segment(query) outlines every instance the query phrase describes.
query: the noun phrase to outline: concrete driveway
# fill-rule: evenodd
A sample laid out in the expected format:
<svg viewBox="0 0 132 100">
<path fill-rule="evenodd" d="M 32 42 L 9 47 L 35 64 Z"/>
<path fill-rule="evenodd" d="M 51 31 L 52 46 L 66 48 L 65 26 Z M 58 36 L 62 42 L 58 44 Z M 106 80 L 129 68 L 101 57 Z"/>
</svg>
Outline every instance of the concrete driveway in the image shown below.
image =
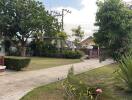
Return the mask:
<svg viewBox="0 0 132 100">
<path fill-rule="evenodd" d="M 84 62 L 73 64 L 65 65 L 52 68 L 37 70 L 33 71 L 17 72 L 18 73 L 14 72 L 12 73 L 10 72 L 9 74 L 0 76 L 0 100 L 18 100 L 22 97 L 28 92 L 32 90 L 32 89 L 41 85 L 45 85 L 50 83 L 53 82 L 58 81 L 59 78 L 60 80 L 66 78 L 68 70 L 73 66 L 76 74 L 78 74 L 92 69 L 96 68 L 113 63 L 113 61 L 109 59 L 101 63 L 99 63 L 98 59 L 92 59 L 90 60 L 85 60 Z"/>
</svg>

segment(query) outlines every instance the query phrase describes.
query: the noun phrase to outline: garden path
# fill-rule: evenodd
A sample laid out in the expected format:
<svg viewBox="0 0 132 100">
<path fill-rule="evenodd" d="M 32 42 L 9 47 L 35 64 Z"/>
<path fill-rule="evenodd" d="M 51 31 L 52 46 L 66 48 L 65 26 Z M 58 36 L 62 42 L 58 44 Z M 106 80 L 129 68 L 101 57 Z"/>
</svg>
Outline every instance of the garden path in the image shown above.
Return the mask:
<svg viewBox="0 0 132 100">
<path fill-rule="evenodd" d="M 18 72 L 10 72 L 9 74 L 1 75 L 0 78 L 0 100 L 18 100 L 28 92 L 32 90 L 32 89 L 41 85 L 45 85 L 50 83 L 55 82 L 62 79 L 66 78 L 68 71 L 71 67 L 72 65 L 74 68 L 75 74 L 77 74 L 93 69 L 106 65 L 113 63 L 113 61 L 109 59 L 101 63 L 99 63 L 98 59 L 89 59 L 91 60 L 86 60 L 82 62 L 73 64 L 65 65 L 52 68 L 43 69 L 39 70 L 32 71 Z"/>
</svg>

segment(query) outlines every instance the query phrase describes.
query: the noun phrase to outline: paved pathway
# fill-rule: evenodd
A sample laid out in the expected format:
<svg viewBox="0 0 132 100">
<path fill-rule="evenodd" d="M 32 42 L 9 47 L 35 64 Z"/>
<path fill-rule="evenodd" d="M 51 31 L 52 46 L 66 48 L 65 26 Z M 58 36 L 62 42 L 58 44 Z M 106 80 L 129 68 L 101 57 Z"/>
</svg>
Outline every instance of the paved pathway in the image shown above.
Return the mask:
<svg viewBox="0 0 132 100">
<path fill-rule="evenodd" d="M 28 92 L 32 90 L 32 89 L 41 85 L 42 85 L 57 81 L 59 79 L 57 78 L 62 79 L 66 78 L 68 70 L 72 67 L 70 66 L 74 66 L 74 69 L 76 74 L 84 72 L 95 68 L 100 67 L 105 65 L 110 64 L 114 61 L 110 60 L 107 60 L 101 63 L 99 63 L 97 59 L 93 59 L 89 60 L 85 60 L 85 61 L 80 63 L 72 64 L 61 66 L 56 67 L 52 68 L 38 70 L 34 71 L 20 72 L 14 73 L 10 73 L 7 75 L 0 76 L 0 100 L 18 100 Z"/>
</svg>

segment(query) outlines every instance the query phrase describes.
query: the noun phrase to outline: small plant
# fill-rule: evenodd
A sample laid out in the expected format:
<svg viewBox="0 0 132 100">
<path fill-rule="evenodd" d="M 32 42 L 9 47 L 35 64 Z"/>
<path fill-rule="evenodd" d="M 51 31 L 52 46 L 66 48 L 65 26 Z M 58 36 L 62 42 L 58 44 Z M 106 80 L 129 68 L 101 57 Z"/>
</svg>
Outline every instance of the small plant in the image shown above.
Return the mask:
<svg viewBox="0 0 132 100">
<path fill-rule="evenodd" d="M 118 72 L 119 78 L 128 88 L 128 89 L 132 91 L 132 57 L 129 53 L 128 55 L 124 55 L 119 62 L 119 66 L 120 70 Z"/>
<path fill-rule="evenodd" d="M 74 75 L 74 72 L 72 67 L 69 71 L 67 78 L 63 83 L 64 95 L 64 99 L 67 100 L 98 100 L 98 98 L 101 94 L 103 92 L 102 89 L 94 86 L 90 86 L 77 79 Z"/>
</svg>

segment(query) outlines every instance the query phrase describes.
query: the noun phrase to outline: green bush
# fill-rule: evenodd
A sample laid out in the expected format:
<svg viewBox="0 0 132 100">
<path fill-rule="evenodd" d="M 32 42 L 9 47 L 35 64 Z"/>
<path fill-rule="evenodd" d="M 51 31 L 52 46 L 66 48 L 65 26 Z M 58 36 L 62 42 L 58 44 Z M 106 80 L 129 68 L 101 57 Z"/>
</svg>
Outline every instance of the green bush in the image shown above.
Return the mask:
<svg viewBox="0 0 132 100">
<path fill-rule="evenodd" d="M 125 84 L 128 88 L 128 89 L 132 91 L 132 56 L 130 55 L 126 55 L 121 58 L 119 66 L 120 70 L 121 71 L 118 71 L 119 78 L 124 84 L 125 82 Z"/>
<path fill-rule="evenodd" d="M 47 57 L 51 57 L 62 58 L 62 55 L 60 51 L 56 50 L 48 50 L 44 52 L 43 52 L 42 56 Z"/>
<path fill-rule="evenodd" d="M 65 52 L 64 50 L 62 54 L 64 58 L 69 58 L 76 59 L 81 58 L 84 54 L 84 53 L 80 51 L 76 51 L 66 50 Z"/>
<path fill-rule="evenodd" d="M 7 68 L 8 69 L 13 70 L 20 71 L 22 68 L 27 67 L 30 62 L 30 59 L 29 58 L 25 58 L 13 57 L 8 57 L 10 58 L 5 58 L 5 64 Z"/>
</svg>

